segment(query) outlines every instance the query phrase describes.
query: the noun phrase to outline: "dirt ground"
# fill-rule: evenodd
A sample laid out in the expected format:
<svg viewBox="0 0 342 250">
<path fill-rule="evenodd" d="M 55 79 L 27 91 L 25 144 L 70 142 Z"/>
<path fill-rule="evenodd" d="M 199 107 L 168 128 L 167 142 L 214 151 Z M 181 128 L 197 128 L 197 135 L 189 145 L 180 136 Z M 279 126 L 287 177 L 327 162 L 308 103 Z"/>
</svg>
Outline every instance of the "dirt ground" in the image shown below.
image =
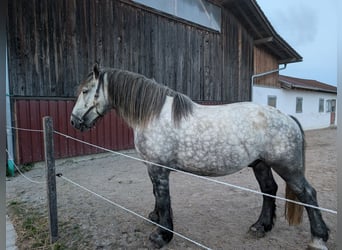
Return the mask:
<svg viewBox="0 0 342 250">
<path fill-rule="evenodd" d="M 311 236 L 306 211 L 302 224 L 298 226 L 289 226 L 284 217 L 284 201 L 277 200 L 277 217 L 273 230 L 260 240 L 247 235 L 248 227 L 256 221 L 261 209 L 262 197 L 255 194 L 202 180 L 179 173 L 172 173 L 170 180 L 175 231 L 212 249 L 306 249 Z M 76 244 L 78 249 L 153 249 L 148 239 L 155 226 L 61 179 L 57 177 L 58 209 L 59 220 L 78 226 L 83 236 Z M 145 217 L 153 209 L 154 201 L 151 184 L 144 164 L 124 157 L 110 154 L 100 154 L 84 157 L 60 160 L 56 161 L 56 172 L 61 172 L 64 176 L 93 191 Z M 323 207 L 337 211 L 337 188 L 336 183 L 337 173 L 335 144 L 336 140 L 336 129 L 306 131 L 307 148 L 306 155 L 306 175 L 309 181 L 317 190 L 319 204 Z M 9 179 L 6 183 L 7 193 L 7 205 L 12 201 L 19 201 L 41 210 L 46 210 L 46 190 L 44 184 L 37 184 L 29 182 L 21 176 Z M 215 178 L 222 181 L 252 189 L 260 190 L 251 169 L 246 169 L 229 176 Z M 336 249 L 336 237 L 337 215 L 325 212 L 321 212 L 330 229 L 330 238 L 327 244 L 329 249 Z M 202 249 L 192 243 L 175 235 L 173 239 L 164 249 Z M 31 171 L 27 172 L 27 176 L 37 181 L 45 181 L 45 171 L 43 163 L 37 163 Z M 278 196 L 284 197 L 284 182 L 275 174 L 278 185 Z M 127 155 L 136 156 L 135 151 L 127 151 Z M 65 235 L 67 231 L 60 234 Z"/>
</svg>

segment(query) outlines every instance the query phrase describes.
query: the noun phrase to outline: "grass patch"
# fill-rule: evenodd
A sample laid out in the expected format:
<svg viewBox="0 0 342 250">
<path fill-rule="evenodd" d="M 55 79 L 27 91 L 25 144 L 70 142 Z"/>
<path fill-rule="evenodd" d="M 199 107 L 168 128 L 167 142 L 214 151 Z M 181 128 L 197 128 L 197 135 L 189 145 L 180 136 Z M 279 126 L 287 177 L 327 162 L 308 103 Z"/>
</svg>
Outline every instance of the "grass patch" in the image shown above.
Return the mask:
<svg viewBox="0 0 342 250">
<path fill-rule="evenodd" d="M 28 163 L 26 164 L 20 165 L 19 168 L 21 172 L 27 172 L 33 169 L 34 168 L 34 164 L 32 163 Z"/>
<path fill-rule="evenodd" d="M 16 244 L 19 249 L 33 249 L 50 250 L 79 249 L 81 241 L 83 246 L 89 246 L 90 242 L 86 240 L 79 226 L 71 220 L 66 221 L 59 221 L 59 239 L 54 244 L 50 244 L 48 216 L 40 211 L 36 208 L 30 207 L 27 203 L 15 201 L 11 201 L 8 205 L 8 213 L 15 228 L 17 235 L 17 239 Z"/>
</svg>

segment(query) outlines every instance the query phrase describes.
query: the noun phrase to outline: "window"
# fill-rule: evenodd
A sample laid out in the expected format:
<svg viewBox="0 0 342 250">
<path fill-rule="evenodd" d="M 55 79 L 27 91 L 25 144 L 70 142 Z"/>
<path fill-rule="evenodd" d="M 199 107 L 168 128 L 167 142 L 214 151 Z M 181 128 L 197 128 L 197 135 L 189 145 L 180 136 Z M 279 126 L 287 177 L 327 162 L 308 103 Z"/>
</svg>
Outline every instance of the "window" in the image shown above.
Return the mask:
<svg viewBox="0 0 342 250">
<path fill-rule="evenodd" d="M 204 0 L 132 0 L 136 2 L 153 8 L 175 16 L 201 25 L 220 32 L 221 26 L 221 8 Z"/>
<path fill-rule="evenodd" d="M 335 112 L 336 106 L 336 100 L 334 99 L 329 99 L 331 100 L 327 100 L 326 105 L 327 103 L 327 112 Z"/>
<path fill-rule="evenodd" d="M 296 100 L 296 113 L 300 113 L 304 112 L 301 110 L 303 110 L 302 108 L 303 102 L 303 98 L 301 97 L 297 97 Z"/>
<path fill-rule="evenodd" d="M 277 97 L 275 96 L 268 96 L 268 105 L 274 107 L 276 107 L 276 103 L 277 105 L 276 100 L 277 102 Z"/>
<path fill-rule="evenodd" d="M 319 100 L 319 113 L 325 112 L 324 111 L 324 100 L 325 99 L 321 98 Z"/>
</svg>

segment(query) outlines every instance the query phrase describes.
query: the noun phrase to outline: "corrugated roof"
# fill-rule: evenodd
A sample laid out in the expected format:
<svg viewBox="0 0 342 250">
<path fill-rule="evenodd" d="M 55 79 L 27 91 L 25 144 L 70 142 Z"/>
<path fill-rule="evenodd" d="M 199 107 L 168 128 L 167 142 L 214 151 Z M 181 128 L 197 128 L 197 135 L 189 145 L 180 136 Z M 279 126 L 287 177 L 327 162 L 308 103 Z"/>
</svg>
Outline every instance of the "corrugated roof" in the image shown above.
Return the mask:
<svg viewBox="0 0 342 250">
<path fill-rule="evenodd" d="M 282 88 L 289 89 L 299 89 L 316 91 L 323 92 L 333 93 L 337 93 L 337 87 L 324 83 L 314 80 L 307 79 L 303 79 L 292 77 L 281 75 L 279 75 L 279 81 L 280 83 Z"/>
<path fill-rule="evenodd" d="M 264 48 L 277 58 L 279 64 L 283 64 L 303 61 L 301 55 L 290 46 L 275 30 L 261 9 L 256 0 L 214 0 L 221 4 L 229 11 L 239 19 L 239 20 L 253 37 L 255 46 L 258 46 Z"/>
</svg>

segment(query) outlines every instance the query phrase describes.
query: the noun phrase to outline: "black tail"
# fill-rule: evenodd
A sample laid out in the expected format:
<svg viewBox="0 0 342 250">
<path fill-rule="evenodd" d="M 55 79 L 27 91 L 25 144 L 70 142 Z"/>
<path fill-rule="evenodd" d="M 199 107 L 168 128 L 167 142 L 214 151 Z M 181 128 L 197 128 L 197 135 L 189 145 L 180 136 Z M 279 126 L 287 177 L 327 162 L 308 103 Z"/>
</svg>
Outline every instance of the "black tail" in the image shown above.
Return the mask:
<svg viewBox="0 0 342 250">
<path fill-rule="evenodd" d="M 306 144 L 305 139 L 305 134 L 301 124 L 300 123 L 296 117 L 290 115 L 290 116 L 297 124 L 300 129 L 302 136 L 303 140 L 302 141 L 302 145 L 303 163 L 304 169 L 305 167 L 305 148 Z"/>
<path fill-rule="evenodd" d="M 295 225 L 299 224 L 302 220 L 303 210 L 303 206 L 290 202 L 286 202 L 285 205 L 285 216 L 288 221 L 290 225 Z M 297 124 L 299 126 L 302 136 L 302 151 L 303 171 L 305 175 L 305 136 L 304 131 L 300 123 L 296 117 L 290 116 Z M 298 201 L 298 199 L 294 192 L 290 189 L 288 185 L 286 185 L 286 194 L 285 196 L 287 199 L 294 200 Z"/>
<path fill-rule="evenodd" d="M 304 135 L 305 137 L 304 132 L 304 131 L 302 127 L 302 126 L 297 118 L 291 115 L 289 116 L 296 122 L 300 129 L 304 140 Z"/>
</svg>

